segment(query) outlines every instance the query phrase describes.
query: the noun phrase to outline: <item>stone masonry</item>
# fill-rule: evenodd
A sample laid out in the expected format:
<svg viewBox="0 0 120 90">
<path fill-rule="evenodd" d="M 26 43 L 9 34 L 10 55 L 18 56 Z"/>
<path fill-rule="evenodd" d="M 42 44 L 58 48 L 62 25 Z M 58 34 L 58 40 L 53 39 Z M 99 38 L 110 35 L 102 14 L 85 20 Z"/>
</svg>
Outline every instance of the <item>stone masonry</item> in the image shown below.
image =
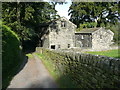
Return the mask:
<svg viewBox="0 0 120 90">
<path fill-rule="evenodd" d="M 75 85 L 76 86 L 72 88 L 85 88 L 89 90 L 89 88 L 115 88 L 119 90 L 120 86 L 120 59 L 116 58 L 114 58 L 98 55 L 93 55 L 84 53 L 68 52 L 61 50 L 51 50 L 43 48 L 38 47 L 37 49 L 36 47 L 36 52 L 39 53 L 43 54 L 47 61 L 49 60 L 50 61 L 54 64 L 55 68 L 55 70 L 54 71 L 60 72 L 62 77 L 69 77 L 71 80 L 72 83 L 73 81 Z"/>
<path fill-rule="evenodd" d="M 43 33 L 41 35 L 41 37 L 40 35 L 42 45 L 41 46 L 45 48 L 54 49 L 67 49 L 76 47 L 83 48 L 90 48 L 94 50 L 99 49 L 104 49 L 109 48 L 109 47 L 112 43 L 113 37 L 114 33 L 110 30 L 106 30 L 106 29 L 102 27 L 98 28 L 92 28 L 84 29 L 79 32 L 75 32 L 75 30 L 77 26 L 64 17 L 61 17 L 61 18 L 54 20 L 50 22 L 46 25 L 44 25 L 44 28 L 42 28 Z"/>
<path fill-rule="evenodd" d="M 51 49 L 64 49 L 72 47 L 76 46 L 75 45 L 75 37 L 74 32 L 75 34 L 76 25 L 71 22 L 65 18 L 63 17 L 57 20 L 52 21 L 49 25 L 47 29 L 48 32 L 49 30 L 49 34 L 47 35 L 45 35 L 41 38 L 45 38 L 44 39 L 43 47 Z"/>
<path fill-rule="evenodd" d="M 76 46 L 75 44 L 76 47 L 87 48 L 92 48 L 93 50 L 98 49 L 102 49 L 111 48 L 109 46 L 113 43 L 113 41 L 112 43 L 114 33 L 110 30 L 105 30 L 107 29 L 100 27 L 102 28 L 96 28 L 84 29 L 79 32 L 77 32 L 75 33 L 76 43 L 75 42 Z"/>
</svg>

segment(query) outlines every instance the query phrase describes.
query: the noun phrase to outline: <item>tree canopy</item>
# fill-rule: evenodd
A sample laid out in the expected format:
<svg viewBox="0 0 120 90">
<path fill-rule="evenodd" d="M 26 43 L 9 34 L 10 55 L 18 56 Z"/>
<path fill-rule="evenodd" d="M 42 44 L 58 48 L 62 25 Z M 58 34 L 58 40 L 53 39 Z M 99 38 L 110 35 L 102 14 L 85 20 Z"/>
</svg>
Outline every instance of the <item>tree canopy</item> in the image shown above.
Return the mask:
<svg viewBox="0 0 120 90">
<path fill-rule="evenodd" d="M 20 3 L 16 2 L 5 2 L 1 5 L 3 6 L 2 9 L 3 13 L 2 18 L 6 25 L 12 28 L 12 30 L 16 32 L 20 38 L 20 40 L 25 40 L 30 39 L 33 35 L 37 35 L 34 33 L 36 32 L 35 27 L 39 25 L 40 23 L 47 22 L 51 21 L 51 20 L 56 18 L 60 16 L 56 14 L 57 12 L 54 7 L 54 5 L 47 2 L 18 2 Z"/>
<path fill-rule="evenodd" d="M 85 24 L 87 22 L 92 23 L 90 22 L 95 22 L 97 23 L 92 25 L 94 26 L 98 26 L 96 27 L 105 26 L 109 23 L 116 24 L 118 22 L 119 14 L 120 14 L 118 6 L 119 6 L 117 2 L 72 2 L 72 4 L 69 9 L 70 20 L 71 21 L 79 27 L 81 26 L 79 25 Z M 89 24 L 88 27 L 91 27 Z"/>
<path fill-rule="evenodd" d="M 52 3 L 46 2 L 2 2 L 2 20 L 4 23 L 6 25 L 11 28 L 11 30 L 15 32 L 18 36 L 20 39 L 22 45 L 24 48 L 24 46 L 27 41 L 27 44 L 28 44 L 29 40 L 32 44 L 37 44 L 39 40 L 37 39 L 39 39 L 39 35 L 40 31 L 38 33 L 38 28 L 36 27 L 38 27 L 40 23 L 44 23 L 45 21 L 45 23 L 50 22 L 50 21 L 59 17 L 59 15 L 58 15 L 56 10 L 55 9 L 55 5 L 60 4 L 64 4 L 60 2 L 50 2 Z M 26 47 L 30 46 L 30 45 L 26 45 L 28 46 Z"/>
</svg>

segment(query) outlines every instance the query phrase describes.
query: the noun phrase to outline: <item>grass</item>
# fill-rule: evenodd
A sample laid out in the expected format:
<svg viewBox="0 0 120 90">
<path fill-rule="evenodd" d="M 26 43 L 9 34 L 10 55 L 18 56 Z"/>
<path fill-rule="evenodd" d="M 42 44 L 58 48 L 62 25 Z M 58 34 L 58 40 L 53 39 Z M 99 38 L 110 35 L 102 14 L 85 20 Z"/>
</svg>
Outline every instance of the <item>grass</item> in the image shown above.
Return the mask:
<svg viewBox="0 0 120 90">
<path fill-rule="evenodd" d="M 59 75 L 60 74 L 56 74 L 60 72 L 56 71 L 55 72 L 55 67 L 51 61 L 50 60 L 46 60 L 46 59 L 43 54 L 34 53 L 42 60 L 43 63 L 46 67 L 52 76 L 56 79 L 58 79 Z"/>
<path fill-rule="evenodd" d="M 95 55 L 101 55 L 110 57 L 119 58 L 120 58 L 119 52 L 118 52 L 120 49 L 115 49 L 117 50 L 112 50 L 102 51 L 90 52 L 84 52 L 87 53 Z"/>
<path fill-rule="evenodd" d="M 30 57 L 28 58 L 33 58 L 33 55 L 31 54 L 26 54 L 26 56 Z"/>
<path fill-rule="evenodd" d="M 64 76 L 66 75 L 63 76 L 59 71 L 60 70 L 55 69 L 55 66 L 51 60 L 47 60 L 45 56 L 44 55 L 39 53 L 35 53 L 42 61 L 43 63 L 46 67 L 52 76 L 58 84 L 59 87 L 62 88 L 72 88 L 76 87 L 74 83 L 74 82 L 71 81 L 69 77 L 69 75 Z"/>
</svg>

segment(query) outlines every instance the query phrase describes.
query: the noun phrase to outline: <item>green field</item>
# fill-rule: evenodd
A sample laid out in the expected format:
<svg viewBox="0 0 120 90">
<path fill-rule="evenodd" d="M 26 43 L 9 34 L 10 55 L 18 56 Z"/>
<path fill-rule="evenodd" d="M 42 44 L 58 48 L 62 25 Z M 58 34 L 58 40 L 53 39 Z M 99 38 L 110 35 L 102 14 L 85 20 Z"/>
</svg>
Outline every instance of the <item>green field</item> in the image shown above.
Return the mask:
<svg viewBox="0 0 120 90">
<path fill-rule="evenodd" d="M 101 51 L 91 52 L 93 51 L 89 52 L 84 52 L 87 53 L 95 55 L 101 55 L 110 57 L 119 58 L 120 58 L 120 54 L 119 53 L 120 49 L 116 49 L 118 50 L 113 50 Z"/>
</svg>

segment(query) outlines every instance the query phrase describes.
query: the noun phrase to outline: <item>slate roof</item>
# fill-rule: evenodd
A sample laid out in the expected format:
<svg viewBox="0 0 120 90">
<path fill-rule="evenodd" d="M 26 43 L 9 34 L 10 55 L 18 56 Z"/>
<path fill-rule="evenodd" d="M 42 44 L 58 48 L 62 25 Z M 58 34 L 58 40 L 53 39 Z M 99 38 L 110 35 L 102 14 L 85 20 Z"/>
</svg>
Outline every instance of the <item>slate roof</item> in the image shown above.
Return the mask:
<svg viewBox="0 0 120 90">
<path fill-rule="evenodd" d="M 85 28 L 87 29 L 82 29 L 82 30 L 78 32 L 74 32 L 77 33 L 91 33 L 96 32 L 94 31 L 101 29 L 99 28 Z"/>
</svg>

